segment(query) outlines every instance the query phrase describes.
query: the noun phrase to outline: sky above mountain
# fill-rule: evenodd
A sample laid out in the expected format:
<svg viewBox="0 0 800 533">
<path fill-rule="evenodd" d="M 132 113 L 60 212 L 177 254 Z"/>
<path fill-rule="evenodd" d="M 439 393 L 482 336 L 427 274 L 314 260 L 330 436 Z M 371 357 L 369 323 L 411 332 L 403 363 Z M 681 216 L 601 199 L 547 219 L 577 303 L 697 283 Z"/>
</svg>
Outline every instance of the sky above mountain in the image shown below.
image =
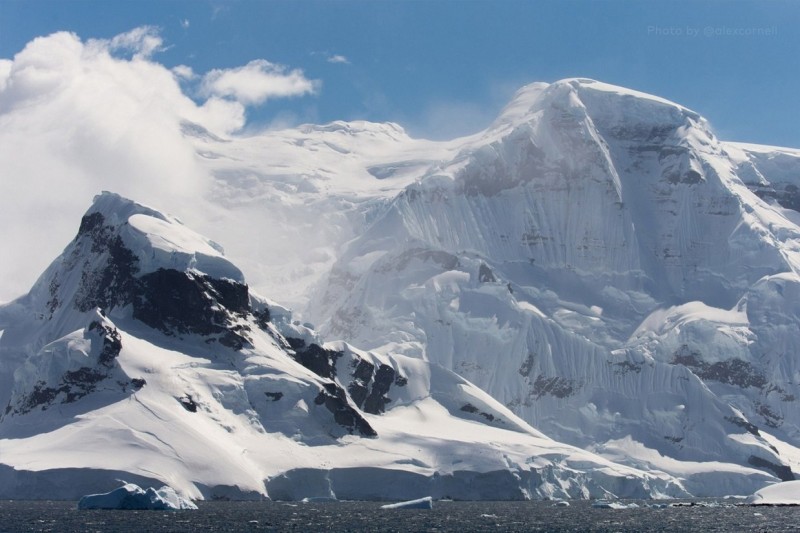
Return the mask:
<svg viewBox="0 0 800 533">
<path fill-rule="evenodd" d="M 5 0 L 0 3 L 0 58 L 13 59 L 32 39 L 59 31 L 75 32 L 81 39 L 110 39 L 142 27 L 159 40 L 150 42 L 149 58 L 183 75 L 184 92 L 200 103 L 213 94 L 245 105 L 248 129 L 356 119 L 400 122 L 412 135 L 443 139 L 473 133 L 487 126 L 518 87 L 533 81 L 552 81 L 569 77 L 588 77 L 657 94 L 686 105 L 709 118 L 721 138 L 800 147 L 796 121 L 800 111 L 795 89 L 800 76 L 794 66 L 800 45 L 800 4 L 790 1 L 710 1 L 698 2 L 570 1 L 564 2 L 490 1 L 236 1 L 196 0 L 113 2 L 89 0 Z"/>
<path fill-rule="evenodd" d="M 793 2 L 666 2 L 380 1 L 188 1 L 0 0 L 0 251 L 12 260 L 0 261 L 0 302 L 23 294 L 74 232 L 75 221 L 102 189 L 167 209 L 196 226 L 227 215 L 209 204 L 211 177 L 180 128 L 186 119 L 217 134 L 247 136 L 269 129 L 337 120 L 396 121 L 413 137 L 444 139 L 475 133 L 489 125 L 520 87 L 534 81 L 550 82 L 569 77 L 588 77 L 663 96 L 705 115 L 721 139 L 799 147 L 796 53 L 800 48 L 800 4 Z M 209 227 L 209 236 L 226 242 Z"/>
</svg>

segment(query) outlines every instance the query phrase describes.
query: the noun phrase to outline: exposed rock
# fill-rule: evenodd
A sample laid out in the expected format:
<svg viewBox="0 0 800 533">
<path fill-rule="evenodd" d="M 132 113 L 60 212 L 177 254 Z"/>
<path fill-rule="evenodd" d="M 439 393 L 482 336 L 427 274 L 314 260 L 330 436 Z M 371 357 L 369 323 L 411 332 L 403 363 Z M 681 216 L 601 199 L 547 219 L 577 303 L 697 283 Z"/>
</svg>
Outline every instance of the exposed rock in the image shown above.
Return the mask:
<svg viewBox="0 0 800 533">
<path fill-rule="evenodd" d="M 478 274 L 478 278 L 479 282 L 484 283 L 492 283 L 497 281 L 497 279 L 492 271 L 485 263 L 481 263 Z"/>
<path fill-rule="evenodd" d="M 496 417 L 490 413 L 486 413 L 481 411 L 473 405 L 468 403 L 462 406 L 460 410 L 469 413 L 474 414 L 478 414 L 483 417 L 490 421 L 494 421 Z"/>
<path fill-rule="evenodd" d="M 341 352 L 325 349 L 316 344 L 311 344 L 307 346 L 304 340 L 296 338 L 287 338 L 286 340 L 294 351 L 294 356 L 295 360 L 319 376 L 333 380 L 336 376 L 336 369 L 335 367 L 337 359 L 342 356 Z"/>
<path fill-rule="evenodd" d="M 161 268 L 138 279 L 136 287 L 136 296 L 133 300 L 133 317 L 151 327 L 169 335 L 192 334 L 215 336 L 224 345 L 238 349 L 249 344 L 246 325 L 233 324 L 235 319 L 249 312 L 248 286 L 229 280 L 212 278 L 202 274 Z"/>
<path fill-rule="evenodd" d="M 181 405 L 185 409 L 189 412 L 193 413 L 197 412 L 198 407 L 196 403 L 193 399 L 192 396 L 188 394 L 182 397 L 176 399 Z"/>
<path fill-rule="evenodd" d="M 335 422 L 352 434 L 356 432 L 365 437 L 377 437 L 377 433 L 355 408 L 348 404 L 346 392 L 340 387 L 334 383 L 326 383 L 315 399 L 315 404 L 320 405 L 324 405 L 334 416 Z"/>
<path fill-rule="evenodd" d="M 777 477 L 783 481 L 791 481 L 795 479 L 795 477 L 790 467 L 784 465 L 780 465 L 756 456 L 750 456 L 748 459 L 748 463 L 754 467 L 766 469 L 772 471 Z"/>
</svg>

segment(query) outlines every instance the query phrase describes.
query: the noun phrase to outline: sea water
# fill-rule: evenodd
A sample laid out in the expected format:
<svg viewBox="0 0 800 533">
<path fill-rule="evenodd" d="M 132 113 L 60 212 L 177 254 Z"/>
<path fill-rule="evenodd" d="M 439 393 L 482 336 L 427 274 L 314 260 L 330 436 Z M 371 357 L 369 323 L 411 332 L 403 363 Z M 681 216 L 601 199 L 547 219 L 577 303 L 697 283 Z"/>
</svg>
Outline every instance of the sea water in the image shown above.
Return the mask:
<svg viewBox="0 0 800 533">
<path fill-rule="evenodd" d="M 41 532 L 165 532 L 314 531 L 451 531 L 458 532 L 481 531 L 717 531 L 800 531 L 800 507 L 758 507 L 736 506 L 729 502 L 704 502 L 700 505 L 653 508 L 653 501 L 639 501 L 637 509 L 600 509 L 585 501 L 574 501 L 566 508 L 547 501 L 521 502 L 434 502 L 433 510 L 383 510 L 377 502 L 289 503 L 271 502 L 198 502 L 199 509 L 191 511 L 78 511 L 76 502 L 52 501 L 0 501 L 0 533 Z"/>
</svg>

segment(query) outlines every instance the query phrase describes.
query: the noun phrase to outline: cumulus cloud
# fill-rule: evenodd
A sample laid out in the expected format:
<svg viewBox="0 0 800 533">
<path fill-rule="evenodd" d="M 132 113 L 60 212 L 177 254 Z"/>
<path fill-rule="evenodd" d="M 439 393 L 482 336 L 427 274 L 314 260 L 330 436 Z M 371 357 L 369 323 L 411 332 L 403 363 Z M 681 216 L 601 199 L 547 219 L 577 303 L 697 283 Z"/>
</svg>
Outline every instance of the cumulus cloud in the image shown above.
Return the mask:
<svg viewBox="0 0 800 533">
<path fill-rule="evenodd" d="M 301 72 L 269 67 L 255 70 L 289 78 L 285 83 L 243 94 L 241 99 L 226 98 L 222 89 L 199 103 L 186 95 L 180 82 L 195 75 L 188 67 L 171 70 L 149 58 L 164 46 L 154 27 L 138 28 L 109 40 L 82 40 L 73 33 L 61 32 L 32 40 L 12 60 L 0 59 L 0 166 L 2 173 L 0 200 L 0 247 L 4 260 L 0 262 L 0 303 L 22 294 L 75 234 L 80 217 L 100 190 L 110 190 L 181 215 L 189 224 L 197 224 L 208 216 L 211 177 L 199 161 L 191 140 L 182 134 L 181 127 L 188 120 L 221 135 L 231 134 L 244 127 L 247 113 L 243 102 L 254 102 L 266 97 L 310 92 Z"/>
<path fill-rule="evenodd" d="M 320 84 L 319 80 L 308 80 L 301 69 L 288 70 L 285 66 L 272 63 L 262 59 L 250 61 L 246 66 L 227 69 L 215 69 L 207 73 L 202 80 L 201 91 L 203 95 L 231 98 L 246 105 L 256 105 L 264 103 L 267 99 L 299 96 L 316 93 Z"/>
<path fill-rule="evenodd" d="M 187 19 L 182 19 L 180 22 L 181 27 L 185 29 L 188 29 L 190 25 L 190 21 Z"/>
</svg>

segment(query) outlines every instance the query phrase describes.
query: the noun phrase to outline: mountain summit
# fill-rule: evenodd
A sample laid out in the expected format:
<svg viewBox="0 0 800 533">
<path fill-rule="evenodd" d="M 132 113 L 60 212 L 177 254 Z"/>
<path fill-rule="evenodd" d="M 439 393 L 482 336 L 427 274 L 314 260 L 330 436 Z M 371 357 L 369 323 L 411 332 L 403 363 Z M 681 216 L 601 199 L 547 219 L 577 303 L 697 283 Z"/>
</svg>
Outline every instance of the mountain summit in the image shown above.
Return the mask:
<svg viewBox="0 0 800 533">
<path fill-rule="evenodd" d="M 798 151 L 722 143 L 699 114 L 664 99 L 590 80 L 575 79 L 523 87 L 492 127 L 463 141 L 457 153 L 408 184 L 342 252 L 308 311 L 324 332 L 379 351 L 400 349 L 442 364 L 477 384 L 528 422 L 560 440 L 599 451 L 616 460 L 681 476 L 694 493 L 744 490 L 733 481 L 757 469 L 781 479 L 792 479 L 800 458 L 796 401 L 797 343 L 800 321 L 793 295 L 800 288 L 796 199 L 800 162 Z M 708 480 L 726 478 L 724 488 L 714 489 Z"/>
</svg>

